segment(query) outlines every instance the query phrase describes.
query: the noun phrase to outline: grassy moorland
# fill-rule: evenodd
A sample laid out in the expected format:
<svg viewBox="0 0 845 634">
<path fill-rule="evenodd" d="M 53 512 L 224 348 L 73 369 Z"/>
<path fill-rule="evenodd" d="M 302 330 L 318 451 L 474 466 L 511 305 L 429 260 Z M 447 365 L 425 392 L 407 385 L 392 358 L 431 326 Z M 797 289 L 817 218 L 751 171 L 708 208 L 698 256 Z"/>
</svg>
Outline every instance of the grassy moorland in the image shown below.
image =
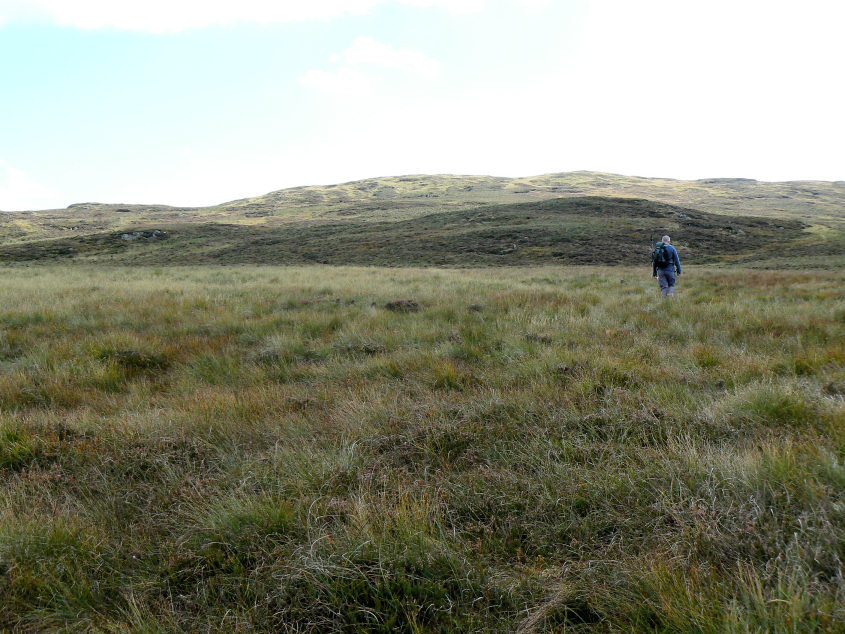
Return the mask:
<svg viewBox="0 0 845 634">
<path fill-rule="evenodd" d="M 535 202 L 562 197 L 585 196 L 640 198 L 718 213 L 807 220 L 842 222 L 845 199 L 845 181 L 802 181 L 768 182 L 739 178 L 717 178 L 689 181 L 661 178 L 648 178 L 587 171 L 576 171 L 519 178 L 455 175 L 415 175 L 375 178 L 334 185 L 290 188 L 251 198 L 233 201 L 203 210 L 207 215 L 225 213 L 228 217 L 241 216 L 252 220 L 354 217 L 376 219 L 385 217 L 413 217 L 440 211 L 453 211 L 485 205 Z"/>
<path fill-rule="evenodd" d="M 729 216 L 796 220 L 824 231 L 834 230 L 835 236 L 816 234 L 814 242 L 825 244 L 836 236 L 841 243 L 845 229 L 845 182 L 802 181 L 786 182 L 760 182 L 749 179 L 708 179 L 693 181 L 636 177 L 581 171 L 520 178 L 448 175 L 418 175 L 383 177 L 332 185 L 291 188 L 208 207 L 173 207 L 168 205 L 80 203 L 62 209 L 0 214 L 0 244 L 22 244 L 57 238 L 76 240 L 145 228 L 219 224 L 272 229 L 292 224 L 319 224 L 355 221 L 359 223 L 408 221 L 427 215 L 471 211 L 480 207 L 534 204 L 559 198 L 588 197 L 640 199 Z"/>
<path fill-rule="evenodd" d="M 405 220 L 346 220 L 327 223 L 293 222 L 277 227 L 253 226 L 217 222 L 168 224 L 129 233 L 113 232 L 0 246 L 0 262 L 63 262 L 138 265 L 247 264 L 336 264 L 406 266 L 486 266 L 556 264 L 631 264 L 649 260 L 651 241 L 665 233 L 682 237 L 677 243 L 683 261 L 696 263 L 745 258 L 757 261 L 803 249 L 816 237 L 805 223 L 792 220 L 716 214 L 646 200 L 599 197 L 573 197 L 530 203 L 491 206 L 432 214 Z M 805 267 L 812 254 L 826 258 L 843 251 L 845 233 L 823 249 L 818 243 L 800 261 Z"/>
<path fill-rule="evenodd" d="M 459 270 L 304 267 L 4 267 L 0 307 L 0 630 L 137 631 L 602 631 L 845 631 L 845 274 L 841 269 L 809 273 L 689 267 L 674 302 L 660 301 L 644 268 L 528 268 Z"/>
</svg>

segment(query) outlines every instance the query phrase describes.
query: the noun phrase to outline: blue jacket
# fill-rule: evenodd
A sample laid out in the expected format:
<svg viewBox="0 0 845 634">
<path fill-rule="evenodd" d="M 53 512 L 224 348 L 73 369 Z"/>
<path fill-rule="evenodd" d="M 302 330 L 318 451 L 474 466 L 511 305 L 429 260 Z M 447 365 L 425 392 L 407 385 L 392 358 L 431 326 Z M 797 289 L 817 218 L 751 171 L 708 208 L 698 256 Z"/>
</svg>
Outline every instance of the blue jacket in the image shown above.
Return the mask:
<svg viewBox="0 0 845 634">
<path fill-rule="evenodd" d="M 670 259 L 670 264 L 660 267 L 664 269 L 674 267 L 679 276 L 681 273 L 681 267 L 677 251 L 671 244 L 666 244 L 665 247 L 667 254 Z M 653 275 L 657 275 L 657 268 L 658 268 L 653 256 Z M 657 243 L 656 246 L 658 246 L 662 243 Z"/>
</svg>

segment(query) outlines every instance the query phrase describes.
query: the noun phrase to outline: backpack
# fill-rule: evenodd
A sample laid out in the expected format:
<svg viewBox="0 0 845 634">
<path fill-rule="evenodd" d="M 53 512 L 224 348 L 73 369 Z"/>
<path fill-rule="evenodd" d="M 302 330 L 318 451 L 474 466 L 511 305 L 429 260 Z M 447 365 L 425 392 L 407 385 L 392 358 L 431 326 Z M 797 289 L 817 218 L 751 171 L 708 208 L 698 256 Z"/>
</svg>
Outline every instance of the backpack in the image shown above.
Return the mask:
<svg viewBox="0 0 845 634">
<path fill-rule="evenodd" d="M 653 262 L 656 267 L 661 268 L 671 265 L 672 261 L 666 248 L 665 244 L 661 242 L 656 247 L 653 254 Z"/>
</svg>

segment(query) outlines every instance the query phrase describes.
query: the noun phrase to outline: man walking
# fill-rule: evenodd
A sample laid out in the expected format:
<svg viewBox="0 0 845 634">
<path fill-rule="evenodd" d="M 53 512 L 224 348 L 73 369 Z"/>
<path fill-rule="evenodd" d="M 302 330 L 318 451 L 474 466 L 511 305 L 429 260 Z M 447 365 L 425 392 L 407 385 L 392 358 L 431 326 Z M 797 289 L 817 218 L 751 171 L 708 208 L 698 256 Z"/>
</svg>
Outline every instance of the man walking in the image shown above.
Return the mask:
<svg viewBox="0 0 845 634">
<path fill-rule="evenodd" d="M 681 267 L 677 251 L 670 243 L 670 236 L 664 235 L 661 242 L 656 247 L 653 254 L 653 277 L 658 278 L 662 297 L 673 297 L 673 294 L 676 281 L 676 275 L 681 276 Z"/>
</svg>

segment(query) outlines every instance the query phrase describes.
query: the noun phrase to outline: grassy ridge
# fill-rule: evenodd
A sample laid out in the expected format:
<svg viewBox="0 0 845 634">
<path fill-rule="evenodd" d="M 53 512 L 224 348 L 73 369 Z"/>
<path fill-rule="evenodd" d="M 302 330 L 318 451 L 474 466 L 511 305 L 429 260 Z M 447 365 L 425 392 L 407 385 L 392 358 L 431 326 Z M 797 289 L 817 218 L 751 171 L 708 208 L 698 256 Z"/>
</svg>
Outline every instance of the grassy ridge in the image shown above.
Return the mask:
<svg viewBox="0 0 845 634">
<path fill-rule="evenodd" d="M 455 211 L 487 204 L 509 204 L 541 201 L 561 197 L 588 196 L 638 198 L 718 213 L 799 219 L 818 222 L 842 222 L 845 209 L 845 181 L 827 182 L 819 181 L 766 182 L 740 178 L 717 178 L 692 181 L 636 177 L 585 171 L 579 171 L 518 178 L 444 175 L 426 176 L 422 175 L 376 178 L 328 186 L 296 187 L 223 204 L 209 209 L 252 218 L 358 217 L 369 219 L 383 219 L 385 212 L 402 217 L 413 217 L 439 211 Z"/>
<path fill-rule="evenodd" d="M 520 265 L 559 262 L 574 264 L 611 264 L 648 262 L 651 250 L 650 241 L 667 232 L 680 238 L 676 241 L 682 260 L 696 262 L 741 256 L 758 259 L 805 243 L 810 235 L 803 231 L 807 225 L 793 220 L 725 216 L 636 199 L 580 197 L 439 213 L 403 220 L 381 221 L 346 220 L 327 223 L 291 223 L 276 227 L 212 223 L 167 225 L 167 236 L 156 237 L 149 228 L 134 240 L 126 240 L 127 234 L 113 232 L 0 247 L 0 261 L 36 261 L 70 259 L 128 264 L 297 264 L 313 262 L 334 264 L 389 265 Z"/>
<path fill-rule="evenodd" d="M 622 268 L 443 270 L 314 267 L 293 268 L 8 268 L 0 294 L 0 629 L 128 631 L 220 630 L 533 631 L 832 631 L 843 624 L 845 537 L 845 302 L 842 271 L 788 273 L 691 269 L 682 279 L 677 302 L 660 302 L 647 271 Z M 384 308 L 395 299 L 414 299 L 405 312 Z"/>
<path fill-rule="evenodd" d="M 180 225 L 222 223 L 272 227 L 301 222 L 333 222 L 348 220 L 384 222 L 411 219 L 431 214 L 464 211 L 484 206 L 534 203 L 564 197 L 597 196 L 607 198 L 637 198 L 725 215 L 792 219 L 822 227 L 833 227 L 842 231 L 845 220 L 845 182 L 808 181 L 772 183 L 741 179 L 708 179 L 696 181 L 633 177 L 593 172 L 571 172 L 523 178 L 442 175 L 434 176 L 404 176 L 376 178 L 334 185 L 291 188 L 205 208 L 158 205 L 81 203 L 64 209 L 0 214 L 0 242 L 8 244 L 63 237 L 70 238 L 99 233 L 122 231 L 134 226 L 159 224 Z"/>
</svg>

